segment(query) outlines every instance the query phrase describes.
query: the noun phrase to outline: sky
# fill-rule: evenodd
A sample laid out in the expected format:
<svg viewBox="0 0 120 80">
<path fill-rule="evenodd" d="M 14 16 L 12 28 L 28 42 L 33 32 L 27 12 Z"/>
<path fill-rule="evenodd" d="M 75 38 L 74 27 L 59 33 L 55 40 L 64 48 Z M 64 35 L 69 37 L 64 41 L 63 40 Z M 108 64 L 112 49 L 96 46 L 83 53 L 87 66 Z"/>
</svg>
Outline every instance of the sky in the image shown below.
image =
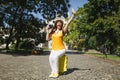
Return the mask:
<svg viewBox="0 0 120 80">
<path fill-rule="evenodd" d="M 71 8 L 70 6 L 69 11 L 70 15 L 71 13 L 72 7 L 76 12 L 78 8 L 81 7 L 86 3 L 87 3 L 88 0 L 69 0 L 70 2 Z M 39 14 L 34 14 L 35 17 L 40 17 L 41 19 L 41 15 L 38 13 Z"/>
<path fill-rule="evenodd" d="M 76 10 L 81 7 L 83 7 L 84 4 L 88 2 L 88 0 L 70 0 L 71 7 L 70 7 L 69 11 L 71 14 L 71 8 L 74 8 Z"/>
</svg>

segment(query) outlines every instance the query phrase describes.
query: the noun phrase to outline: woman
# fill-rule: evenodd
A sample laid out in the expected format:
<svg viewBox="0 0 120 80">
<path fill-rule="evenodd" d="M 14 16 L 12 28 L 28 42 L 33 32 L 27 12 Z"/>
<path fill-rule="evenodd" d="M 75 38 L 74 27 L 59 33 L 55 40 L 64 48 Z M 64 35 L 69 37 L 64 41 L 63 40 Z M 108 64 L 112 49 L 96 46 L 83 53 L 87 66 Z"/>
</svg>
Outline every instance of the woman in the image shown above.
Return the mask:
<svg viewBox="0 0 120 80">
<path fill-rule="evenodd" d="M 67 24 L 66 24 L 64 28 L 63 25 L 64 24 L 62 20 L 57 20 L 56 19 L 55 24 L 50 33 L 49 34 L 50 29 L 49 25 L 47 25 L 46 30 L 47 34 L 46 35 L 46 39 L 48 42 L 51 38 L 52 40 L 52 48 L 49 58 L 50 66 L 52 71 L 50 75 L 48 76 L 51 77 L 55 78 L 59 76 L 59 66 L 58 62 L 59 58 L 65 54 L 65 46 L 63 42 L 63 37 L 68 28 L 68 27 L 74 16 L 75 12 L 72 8 L 72 15 L 70 19 L 69 19 Z"/>
</svg>

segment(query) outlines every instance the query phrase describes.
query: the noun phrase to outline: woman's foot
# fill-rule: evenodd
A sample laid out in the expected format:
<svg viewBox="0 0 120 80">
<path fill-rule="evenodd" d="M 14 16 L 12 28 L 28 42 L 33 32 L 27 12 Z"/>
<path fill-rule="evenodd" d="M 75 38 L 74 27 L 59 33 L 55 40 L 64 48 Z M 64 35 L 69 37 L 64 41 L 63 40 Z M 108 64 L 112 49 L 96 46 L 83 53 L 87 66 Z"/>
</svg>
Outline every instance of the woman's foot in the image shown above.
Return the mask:
<svg viewBox="0 0 120 80">
<path fill-rule="evenodd" d="M 53 73 L 48 76 L 52 78 L 56 78 L 60 75 L 57 73 Z"/>
<path fill-rule="evenodd" d="M 49 76 L 50 77 L 54 76 L 53 75 L 52 72 Z"/>
</svg>

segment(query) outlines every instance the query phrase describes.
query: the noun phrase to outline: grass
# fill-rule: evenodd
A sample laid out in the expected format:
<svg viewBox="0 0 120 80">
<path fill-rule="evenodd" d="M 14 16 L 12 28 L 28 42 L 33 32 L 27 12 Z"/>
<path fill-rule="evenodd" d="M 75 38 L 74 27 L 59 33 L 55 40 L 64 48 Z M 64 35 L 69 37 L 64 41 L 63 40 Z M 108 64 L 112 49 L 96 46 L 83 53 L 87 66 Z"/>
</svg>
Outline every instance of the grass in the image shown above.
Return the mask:
<svg viewBox="0 0 120 80">
<path fill-rule="evenodd" d="M 107 54 L 107 59 L 111 60 L 118 61 L 120 62 L 120 57 L 115 55 L 108 55 Z M 106 58 L 106 56 L 104 54 L 98 53 L 87 53 L 87 54 L 95 56 L 101 58 Z"/>
</svg>

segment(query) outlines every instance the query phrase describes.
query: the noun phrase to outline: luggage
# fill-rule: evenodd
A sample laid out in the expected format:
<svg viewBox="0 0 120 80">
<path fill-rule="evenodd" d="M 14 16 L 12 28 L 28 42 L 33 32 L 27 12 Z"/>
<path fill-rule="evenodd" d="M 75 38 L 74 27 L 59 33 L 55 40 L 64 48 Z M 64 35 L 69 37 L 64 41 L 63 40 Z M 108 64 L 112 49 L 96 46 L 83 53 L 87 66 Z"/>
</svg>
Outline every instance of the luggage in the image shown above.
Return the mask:
<svg viewBox="0 0 120 80">
<path fill-rule="evenodd" d="M 59 58 L 59 72 L 61 73 L 65 73 L 63 72 L 67 71 L 68 58 L 66 55 L 63 55 L 63 56 Z"/>
</svg>

